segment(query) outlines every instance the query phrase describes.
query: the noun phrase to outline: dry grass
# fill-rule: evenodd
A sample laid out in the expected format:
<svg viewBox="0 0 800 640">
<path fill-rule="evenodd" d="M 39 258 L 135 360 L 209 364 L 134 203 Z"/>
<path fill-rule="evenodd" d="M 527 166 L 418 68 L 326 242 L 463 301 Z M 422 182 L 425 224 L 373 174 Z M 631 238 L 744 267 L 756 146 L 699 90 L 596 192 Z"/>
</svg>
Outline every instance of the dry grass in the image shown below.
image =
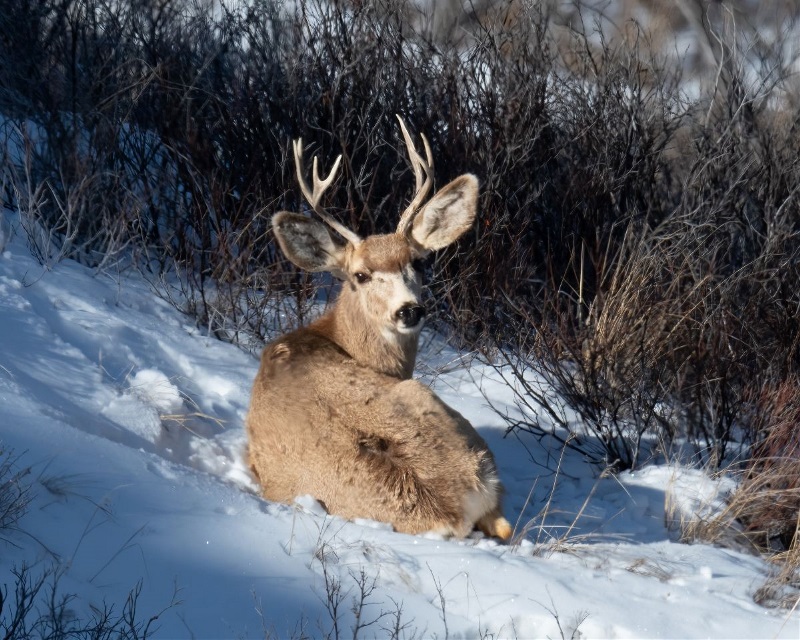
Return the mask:
<svg viewBox="0 0 800 640">
<path fill-rule="evenodd" d="M 768 532 L 751 530 L 743 525 L 739 518 L 747 518 L 747 512 L 753 509 L 763 511 L 765 501 L 781 497 L 778 492 L 744 493 L 741 487 L 729 498 L 728 502 L 723 508 L 705 509 L 701 504 L 695 512 L 685 512 L 670 500 L 668 491 L 665 514 L 668 528 L 678 532 L 681 541 L 689 543 L 698 542 L 717 545 L 748 553 L 762 555 L 770 562 L 766 580 L 753 591 L 753 600 L 764 607 L 795 609 L 800 603 L 800 557 L 796 537 L 788 548 L 779 552 L 774 544 L 769 547 L 762 546 Z M 798 526 L 796 517 L 793 526 Z"/>
<path fill-rule="evenodd" d="M 769 578 L 755 594 L 756 601 L 767 606 L 795 608 L 800 604 L 800 380 L 793 378 L 780 384 L 765 388 L 760 392 L 756 406 L 756 441 L 738 489 L 729 502 L 731 511 L 744 528 L 744 534 L 763 553 L 769 557 L 774 568 Z"/>
<path fill-rule="evenodd" d="M 800 552 L 800 455 L 800 380 L 793 378 L 774 386 L 768 386 L 761 390 L 755 409 L 754 429 L 755 441 L 739 490 L 732 498 L 732 508 L 740 521 L 744 523 L 746 532 L 760 548 L 782 552 Z"/>
<path fill-rule="evenodd" d="M 782 383 L 760 389 L 755 404 L 755 440 L 749 457 L 738 469 L 730 468 L 737 478 L 736 489 L 721 502 L 718 496 L 709 497 L 709 504 L 700 504 L 687 513 L 667 497 L 666 514 L 668 525 L 679 531 L 682 540 L 708 542 L 762 555 L 769 560 L 771 569 L 766 580 L 754 593 L 754 600 L 764 606 L 795 609 L 800 602 L 800 399 L 797 378 Z"/>
</svg>

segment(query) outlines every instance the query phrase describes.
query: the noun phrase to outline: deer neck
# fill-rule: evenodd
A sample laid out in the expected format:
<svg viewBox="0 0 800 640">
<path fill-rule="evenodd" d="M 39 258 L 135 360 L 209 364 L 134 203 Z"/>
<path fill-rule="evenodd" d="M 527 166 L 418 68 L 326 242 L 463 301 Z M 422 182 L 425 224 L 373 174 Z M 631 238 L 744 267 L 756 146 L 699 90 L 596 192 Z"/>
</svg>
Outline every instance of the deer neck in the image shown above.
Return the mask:
<svg viewBox="0 0 800 640">
<path fill-rule="evenodd" d="M 334 306 L 310 327 L 317 332 L 323 334 L 343 349 L 354 359 L 361 364 L 384 374 L 403 379 L 408 379 L 412 376 L 418 348 L 418 335 L 383 331 L 368 320 L 365 316 L 355 295 L 348 295 L 347 284 Z"/>
</svg>

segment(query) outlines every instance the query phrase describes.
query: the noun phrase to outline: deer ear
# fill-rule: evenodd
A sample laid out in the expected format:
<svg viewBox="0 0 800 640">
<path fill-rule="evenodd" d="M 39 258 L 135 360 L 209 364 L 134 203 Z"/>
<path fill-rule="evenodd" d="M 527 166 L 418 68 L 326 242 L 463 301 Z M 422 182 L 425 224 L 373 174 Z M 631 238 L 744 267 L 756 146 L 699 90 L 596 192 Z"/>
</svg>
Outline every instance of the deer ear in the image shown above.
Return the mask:
<svg viewBox="0 0 800 640">
<path fill-rule="evenodd" d="M 416 216 L 410 233 L 414 241 L 427 252 L 437 250 L 454 242 L 472 226 L 476 215 L 478 195 L 478 180 L 473 174 L 464 174 L 451 182 L 436 193 Z"/>
<path fill-rule="evenodd" d="M 313 272 L 331 271 L 336 275 L 341 275 L 345 254 L 345 249 L 341 242 L 334 239 L 326 225 L 314 219 L 299 214 L 283 211 L 273 216 L 272 223 L 274 232 L 282 251 L 291 262 L 302 269 Z"/>
</svg>

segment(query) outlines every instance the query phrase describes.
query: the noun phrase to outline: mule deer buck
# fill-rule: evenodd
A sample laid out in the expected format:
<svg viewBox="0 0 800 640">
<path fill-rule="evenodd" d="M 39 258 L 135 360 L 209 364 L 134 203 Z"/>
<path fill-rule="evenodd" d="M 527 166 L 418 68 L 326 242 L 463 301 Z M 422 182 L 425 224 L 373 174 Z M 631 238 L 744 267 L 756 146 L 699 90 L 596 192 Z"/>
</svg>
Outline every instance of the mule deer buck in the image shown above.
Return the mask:
<svg viewBox="0 0 800 640">
<path fill-rule="evenodd" d="M 344 282 L 333 308 L 308 326 L 278 338 L 265 348 L 254 385 L 248 417 L 249 463 L 267 499 L 288 502 L 303 494 L 313 494 L 331 514 L 390 522 L 397 531 L 411 533 L 434 531 L 447 536 L 465 537 L 476 526 L 486 534 L 508 540 L 512 528 L 501 512 L 502 488 L 490 450 L 468 421 L 438 398 L 429 388 L 412 378 L 420 331 L 425 313 L 421 303 L 421 277 L 417 262 L 433 251 L 451 244 L 470 227 L 476 215 L 478 180 L 470 173 L 456 178 L 425 203 L 432 186 L 432 153 L 424 135 L 425 159 L 418 152 L 402 120 L 398 118 L 416 177 L 416 196 L 401 216 L 396 232 L 362 238 L 330 217 L 319 205 L 322 195 L 336 177 L 341 155 L 325 180 L 320 179 L 314 157 L 312 191 L 303 179 L 302 140 L 293 142 L 299 186 L 319 219 L 282 211 L 271 220 L 281 250 L 294 265 L 311 272 L 331 272 Z"/>
</svg>

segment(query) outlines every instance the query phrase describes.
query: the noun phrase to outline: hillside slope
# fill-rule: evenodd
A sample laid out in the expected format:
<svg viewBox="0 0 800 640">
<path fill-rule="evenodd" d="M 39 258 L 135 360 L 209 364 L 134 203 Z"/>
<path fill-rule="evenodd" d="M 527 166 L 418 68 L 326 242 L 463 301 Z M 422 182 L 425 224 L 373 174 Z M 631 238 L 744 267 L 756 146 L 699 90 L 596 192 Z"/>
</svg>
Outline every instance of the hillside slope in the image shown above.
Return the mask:
<svg viewBox="0 0 800 640">
<path fill-rule="evenodd" d="M 134 275 L 98 274 L 67 260 L 46 271 L 32 258 L 18 233 L 0 256 L 0 446 L 31 486 L 30 505 L 17 526 L 0 531 L 0 580 L 8 597 L 15 591 L 11 570 L 28 564 L 32 576 L 56 568 L 59 593 L 74 594 L 66 613 L 74 620 L 86 619 L 105 602 L 120 613 L 129 592 L 142 582 L 135 612 L 142 621 L 166 608 L 150 628 L 155 637 L 389 637 L 572 637 L 798 637 L 800 615 L 762 609 L 752 602 L 752 592 L 767 578 L 768 566 L 756 557 L 721 548 L 679 544 L 665 527 L 665 490 L 710 504 L 716 485 L 697 472 L 657 465 L 615 478 L 597 478 L 597 470 L 552 443 L 504 437 L 504 423 L 488 406 L 481 392 L 513 412 L 512 393 L 495 379 L 491 369 L 443 348 L 432 338 L 422 356 L 427 381 L 479 429 L 494 450 L 507 491 L 506 512 L 519 534 L 509 547 L 478 537 L 464 541 L 397 534 L 380 522 L 349 523 L 326 515 L 312 498 L 302 496 L 294 507 L 261 500 L 241 458 L 245 442 L 243 422 L 258 359 L 204 335 L 188 319 L 151 293 L 146 283 Z M 13 597 L 7 598 L 2 617 L 13 612 Z"/>
</svg>

